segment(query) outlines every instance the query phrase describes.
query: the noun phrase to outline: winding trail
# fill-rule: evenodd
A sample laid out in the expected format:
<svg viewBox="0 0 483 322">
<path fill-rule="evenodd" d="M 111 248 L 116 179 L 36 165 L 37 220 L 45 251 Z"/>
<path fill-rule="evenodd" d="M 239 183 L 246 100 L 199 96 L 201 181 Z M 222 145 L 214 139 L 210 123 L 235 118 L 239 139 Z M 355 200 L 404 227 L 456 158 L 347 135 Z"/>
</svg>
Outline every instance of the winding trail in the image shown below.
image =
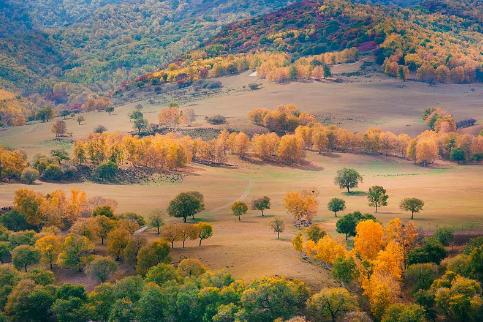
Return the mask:
<svg viewBox="0 0 483 322">
<path fill-rule="evenodd" d="M 251 191 L 251 190 L 253 186 L 253 180 L 249 178 L 248 183 L 242 194 L 236 199 L 231 202 L 220 206 L 210 210 L 207 211 L 213 213 L 214 213 L 218 212 L 227 208 L 230 208 L 234 201 L 240 201 L 246 199 Z"/>
</svg>

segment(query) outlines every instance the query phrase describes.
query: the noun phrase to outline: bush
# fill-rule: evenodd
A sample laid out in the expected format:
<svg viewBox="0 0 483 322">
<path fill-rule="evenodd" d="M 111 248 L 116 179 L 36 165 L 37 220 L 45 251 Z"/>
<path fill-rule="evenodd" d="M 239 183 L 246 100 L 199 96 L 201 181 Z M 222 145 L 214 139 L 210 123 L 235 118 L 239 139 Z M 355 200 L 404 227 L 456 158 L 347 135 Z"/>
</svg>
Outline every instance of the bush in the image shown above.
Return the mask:
<svg viewBox="0 0 483 322">
<path fill-rule="evenodd" d="M 405 273 L 405 284 L 411 288 L 412 292 L 417 291 L 421 289 L 428 289 L 431 285 L 433 281 L 437 278 L 439 274 L 437 265 L 433 263 L 421 263 L 417 264 L 409 265 Z"/>
<path fill-rule="evenodd" d="M 261 85 L 262 84 L 255 83 L 251 83 L 249 84 L 248 85 L 249 89 L 252 90 L 256 90 L 260 89 Z"/>
<path fill-rule="evenodd" d="M 31 229 L 33 228 L 27 221 L 24 215 L 20 213 L 15 210 L 11 210 L 0 217 L 0 225 L 2 225 L 8 229 L 8 230 L 15 231 L 19 231 Z"/>
<path fill-rule="evenodd" d="M 113 218 L 114 216 L 113 209 L 109 206 L 99 206 L 95 208 L 92 214 L 93 217 L 102 216 L 104 216 L 109 218 Z"/>
<path fill-rule="evenodd" d="M 430 263 L 432 262 L 438 264 L 446 257 L 447 253 L 445 249 L 441 243 L 437 240 L 432 238 L 427 238 L 424 242 L 423 246 L 416 248 L 409 252 L 408 257 L 408 264 L 426 263 Z"/>
<path fill-rule="evenodd" d="M 97 167 L 95 175 L 95 178 L 101 181 L 112 181 L 116 176 L 119 170 L 117 164 L 111 161 L 102 164 Z"/>
<path fill-rule="evenodd" d="M 100 282 L 105 282 L 117 269 L 117 265 L 115 261 L 109 257 L 96 256 L 94 260 L 91 262 L 87 268 L 86 273 Z"/>
<path fill-rule="evenodd" d="M 103 133 L 107 131 L 107 128 L 106 127 L 102 125 L 98 125 L 94 130 L 94 132 L 99 134 Z"/>
<path fill-rule="evenodd" d="M 21 181 L 26 184 L 33 184 L 40 176 L 40 175 L 39 171 L 33 168 L 29 167 L 26 167 L 22 172 L 21 177 Z"/>
<path fill-rule="evenodd" d="M 227 123 L 226 122 L 226 118 L 222 115 L 221 115 L 217 114 L 219 115 L 215 115 L 208 117 L 206 117 L 207 122 L 213 125 L 218 125 Z"/>
<path fill-rule="evenodd" d="M 46 167 L 42 174 L 42 178 L 46 180 L 54 181 L 58 181 L 62 179 L 63 177 L 63 173 L 59 165 L 51 164 Z"/>
</svg>

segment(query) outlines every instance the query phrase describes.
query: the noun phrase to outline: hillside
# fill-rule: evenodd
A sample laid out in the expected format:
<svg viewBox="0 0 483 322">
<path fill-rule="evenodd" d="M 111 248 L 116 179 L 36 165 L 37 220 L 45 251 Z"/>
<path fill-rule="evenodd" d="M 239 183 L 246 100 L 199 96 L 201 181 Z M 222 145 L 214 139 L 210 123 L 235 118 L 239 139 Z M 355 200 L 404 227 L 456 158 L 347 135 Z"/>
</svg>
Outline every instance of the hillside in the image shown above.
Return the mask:
<svg viewBox="0 0 483 322">
<path fill-rule="evenodd" d="M 261 0 L 253 2 L 249 5 L 241 1 L 124 1 L 120 0 L 90 1 L 80 1 L 64 0 L 59 6 L 58 1 L 44 0 L 28 1 L 8 0 L 1 6 L 3 19 L 1 47 L 0 55 L 13 57 L 3 65 L 2 78 L 10 84 L 14 84 L 23 91 L 26 87 L 24 82 L 18 74 L 18 70 L 24 70 L 24 75 L 65 80 L 70 82 L 96 85 L 105 90 L 109 90 L 109 85 L 128 78 L 131 73 L 139 73 L 151 70 L 198 45 L 225 23 L 282 7 L 287 1 L 282 0 L 272 1 Z M 54 72 L 50 67 L 55 65 Z M 32 46 L 24 45 L 32 42 Z"/>
<path fill-rule="evenodd" d="M 315 75 L 311 75 L 317 65 L 339 63 L 338 58 L 328 60 L 315 55 L 355 48 L 360 52 L 374 52 L 377 64 L 383 65 L 383 71 L 389 75 L 405 79 L 410 78 L 431 83 L 469 83 L 482 81 L 480 46 L 482 40 L 481 25 L 474 20 L 462 18 L 454 14 L 461 11 L 454 9 L 439 12 L 435 7 L 432 12 L 422 6 L 404 8 L 396 6 L 387 6 L 357 3 L 344 0 L 328 0 L 324 1 L 304 1 L 275 12 L 230 24 L 196 51 L 177 62 L 177 66 L 170 66 L 166 73 L 162 71 L 149 75 L 146 79 L 171 74 L 178 69 L 184 72 L 194 69 L 195 75 L 186 76 L 194 80 L 204 77 L 196 71 L 202 66 L 210 71 L 207 75 L 230 74 L 214 71 L 224 56 L 226 61 L 243 61 L 239 54 L 250 54 L 245 58 L 249 62 L 253 59 L 252 54 L 256 52 L 275 52 L 289 55 L 268 58 L 276 61 L 273 67 L 286 69 L 279 71 L 285 75 L 282 79 L 293 78 L 318 78 L 319 70 Z M 260 67 L 262 60 L 255 59 L 254 67 Z M 471 0 L 464 6 L 459 6 L 468 10 L 471 6 Z M 238 63 L 238 71 L 247 69 Z M 297 65 L 304 65 L 306 70 L 301 71 Z M 307 57 L 306 61 L 296 61 L 302 57 Z M 352 61 L 342 58 L 340 62 Z M 292 67 L 294 76 L 289 76 Z M 335 53 L 336 58 L 342 54 Z M 228 55 L 238 55 L 234 58 Z M 229 68 L 229 62 L 225 67 Z"/>
<path fill-rule="evenodd" d="M 137 75 L 151 71 L 196 47 L 218 31 L 224 24 L 281 8 L 287 4 L 288 0 L 259 0 L 248 3 L 240 0 L 231 1 L 223 0 L 210 1 L 170 0 L 163 1 L 123 0 L 83 1 L 65 0 L 61 1 L 45 0 L 24 1 L 8 0 L 1 2 L 0 7 L 0 87 L 26 95 L 39 94 L 51 101 L 41 103 L 57 105 L 58 110 L 84 104 L 93 93 L 106 94 L 120 83 Z M 58 87 L 62 92 L 62 99 L 58 99 Z"/>
</svg>

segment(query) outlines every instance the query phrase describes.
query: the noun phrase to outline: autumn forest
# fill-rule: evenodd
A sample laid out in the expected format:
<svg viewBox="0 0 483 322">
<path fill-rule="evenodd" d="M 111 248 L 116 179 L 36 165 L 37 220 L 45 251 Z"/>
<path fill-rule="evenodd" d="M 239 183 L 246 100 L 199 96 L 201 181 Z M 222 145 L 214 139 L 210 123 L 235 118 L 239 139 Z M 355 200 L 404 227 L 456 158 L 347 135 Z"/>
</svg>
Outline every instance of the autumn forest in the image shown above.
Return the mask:
<svg viewBox="0 0 483 322">
<path fill-rule="evenodd" d="M 345 322 L 378 322 L 483 321 L 483 112 L 482 3 L 474 0 L 105 0 L 94 1 L 54 0 L 0 1 L 0 321 L 86 321 Z"/>
</svg>

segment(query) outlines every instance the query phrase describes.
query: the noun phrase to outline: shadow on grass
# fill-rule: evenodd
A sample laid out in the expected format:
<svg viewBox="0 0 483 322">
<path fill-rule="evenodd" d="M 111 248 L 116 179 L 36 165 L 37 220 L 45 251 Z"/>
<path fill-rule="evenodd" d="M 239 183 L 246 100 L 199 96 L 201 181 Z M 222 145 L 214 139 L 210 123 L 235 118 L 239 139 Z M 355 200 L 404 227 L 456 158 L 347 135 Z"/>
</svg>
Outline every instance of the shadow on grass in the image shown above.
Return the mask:
<svg viewBox="0 0 483 322">
<path fill-rule="evenodd" d="M 346 196 L 367 196 L 368 194 L 367 192 L 363 191 L 353 191 L 349 192 L 344 192 L 343 194 Z"/>
</svg>

